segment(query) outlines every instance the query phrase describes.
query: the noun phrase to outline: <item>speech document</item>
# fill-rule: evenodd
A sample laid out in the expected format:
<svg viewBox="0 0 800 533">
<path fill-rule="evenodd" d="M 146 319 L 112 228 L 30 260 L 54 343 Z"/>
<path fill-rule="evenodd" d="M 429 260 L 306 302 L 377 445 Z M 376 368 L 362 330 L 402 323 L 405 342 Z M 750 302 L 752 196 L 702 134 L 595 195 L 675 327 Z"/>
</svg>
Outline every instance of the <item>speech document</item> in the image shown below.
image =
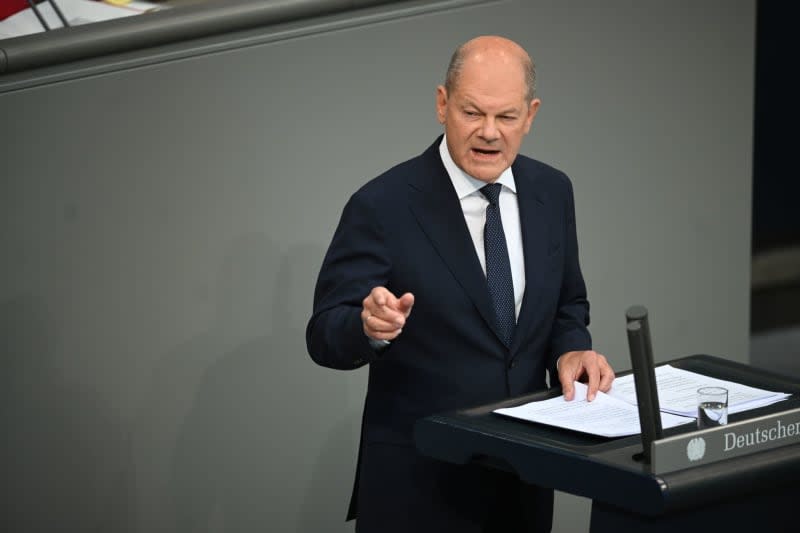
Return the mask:
<svg viewBox="0 0 800 533">
<path fill-rule="evenodd" d="M 630 374 L 615 379 L 608 393 L 598 392 L 592 402 L 585 400 L 588 388 L 584 383 L 575 382 L 575 395 L 572 401 L 566 401 L 563 395 L 545 400 L 529 402 L 515 407 L 495 409 L 495 413 L 520 419 L 606 437 L 619 437 L 639 434 L 641 430 L 636 399 L 634 376 Z M 791 394 L 768 391 L 679 369 L 668 365 L 662 365 L 655 369 L 661 416 L 662 428 L 666 429 L 689 423 L 695 423 L 697 412 L 696 389 L 703 386 L 713 385 L 726 387 L 729 391 L 729 413 L 736 413 L 774 403 L 788 398 Z"/>
</svg>

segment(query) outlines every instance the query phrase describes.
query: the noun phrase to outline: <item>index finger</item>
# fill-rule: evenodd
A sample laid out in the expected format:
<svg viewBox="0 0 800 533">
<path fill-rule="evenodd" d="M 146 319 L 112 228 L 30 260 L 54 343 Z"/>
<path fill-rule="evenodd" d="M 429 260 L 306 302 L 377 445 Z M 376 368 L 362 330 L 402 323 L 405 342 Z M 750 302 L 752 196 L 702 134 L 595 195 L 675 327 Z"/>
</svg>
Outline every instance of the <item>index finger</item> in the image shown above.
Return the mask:
<svg viewBox="0 0 800 533">
<path fill-rule="evenodd" d="M 397 329 L 403 327 L 405 323 L 405 314 L 396 309 L 398 300 L 393 293 L 383 286 L 375 286 L 364 299 L 362 303 L 362 320 L 366 322 L 369 318 L 374 317 L 386 322 L 393 324 L 393 328 Z"/>
</svg>

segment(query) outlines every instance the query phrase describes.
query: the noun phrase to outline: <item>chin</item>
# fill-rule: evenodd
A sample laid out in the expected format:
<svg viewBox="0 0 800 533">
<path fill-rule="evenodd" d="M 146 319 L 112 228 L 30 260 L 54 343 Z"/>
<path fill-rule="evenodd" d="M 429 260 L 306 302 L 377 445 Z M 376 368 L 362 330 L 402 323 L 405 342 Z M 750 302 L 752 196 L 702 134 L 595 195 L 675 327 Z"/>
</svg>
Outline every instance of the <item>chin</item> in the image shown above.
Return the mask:
<svg viewBox="0 0 800 533">
<path fill-rule="evenodd" d="M 471 169 L 467 170 L 467 173 L 479 180 L 486 182 L 492 182 L 496 180 L 505 169 L 505 167 L 501 168 L 490 168 L 483 166 L 473 166 Z"/>
</svg>

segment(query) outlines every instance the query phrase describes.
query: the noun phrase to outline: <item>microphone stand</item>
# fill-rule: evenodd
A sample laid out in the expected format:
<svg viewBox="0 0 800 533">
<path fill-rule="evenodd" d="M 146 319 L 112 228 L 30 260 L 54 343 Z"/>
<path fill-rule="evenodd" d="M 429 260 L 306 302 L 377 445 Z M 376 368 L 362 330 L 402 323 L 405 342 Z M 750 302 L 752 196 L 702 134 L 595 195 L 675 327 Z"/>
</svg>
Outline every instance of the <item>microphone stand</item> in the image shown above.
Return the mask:
<svg viewBox="0 0 800 533">
<path fill-rule="evenodd" d="M 651 443 L 655 440 L 662 438 L 663 434 L 651 344 L 647 310 L 642 306 L 632 306 L 626 312 L 628 339 L 635 386 L 642 439 L 643 451 L 641 457 L 644 463 L 649 464 L 651 460 Z"/>
</svg>

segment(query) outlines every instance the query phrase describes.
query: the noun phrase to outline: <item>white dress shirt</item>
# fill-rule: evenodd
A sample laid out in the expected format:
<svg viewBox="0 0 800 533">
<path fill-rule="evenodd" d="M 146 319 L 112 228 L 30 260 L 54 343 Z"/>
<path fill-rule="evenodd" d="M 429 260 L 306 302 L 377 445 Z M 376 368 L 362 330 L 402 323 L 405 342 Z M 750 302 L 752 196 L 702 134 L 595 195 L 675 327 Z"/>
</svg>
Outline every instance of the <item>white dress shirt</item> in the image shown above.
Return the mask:
<svg viewBox="0 0 800 533">
<path fill-rule="evenodd" d="M 456 191 L 478 258 L 485 274 L 486 270 L 484 243 L 485 212 L 489 202 L 479 190 L 488 183 L 472 177 L 456 165 L 448 150 L 445 135 L 439 147 L 440 156 Z M 515 314 L 518 319 L 525 287 L 525 274 L 519 209 L 516 191 L 516 186 L 512 171 L 509 166 L 496 181 L 503 186 L 499 198 L 500 210 L 511 266 L 515 303 Z"/>
</svg>

